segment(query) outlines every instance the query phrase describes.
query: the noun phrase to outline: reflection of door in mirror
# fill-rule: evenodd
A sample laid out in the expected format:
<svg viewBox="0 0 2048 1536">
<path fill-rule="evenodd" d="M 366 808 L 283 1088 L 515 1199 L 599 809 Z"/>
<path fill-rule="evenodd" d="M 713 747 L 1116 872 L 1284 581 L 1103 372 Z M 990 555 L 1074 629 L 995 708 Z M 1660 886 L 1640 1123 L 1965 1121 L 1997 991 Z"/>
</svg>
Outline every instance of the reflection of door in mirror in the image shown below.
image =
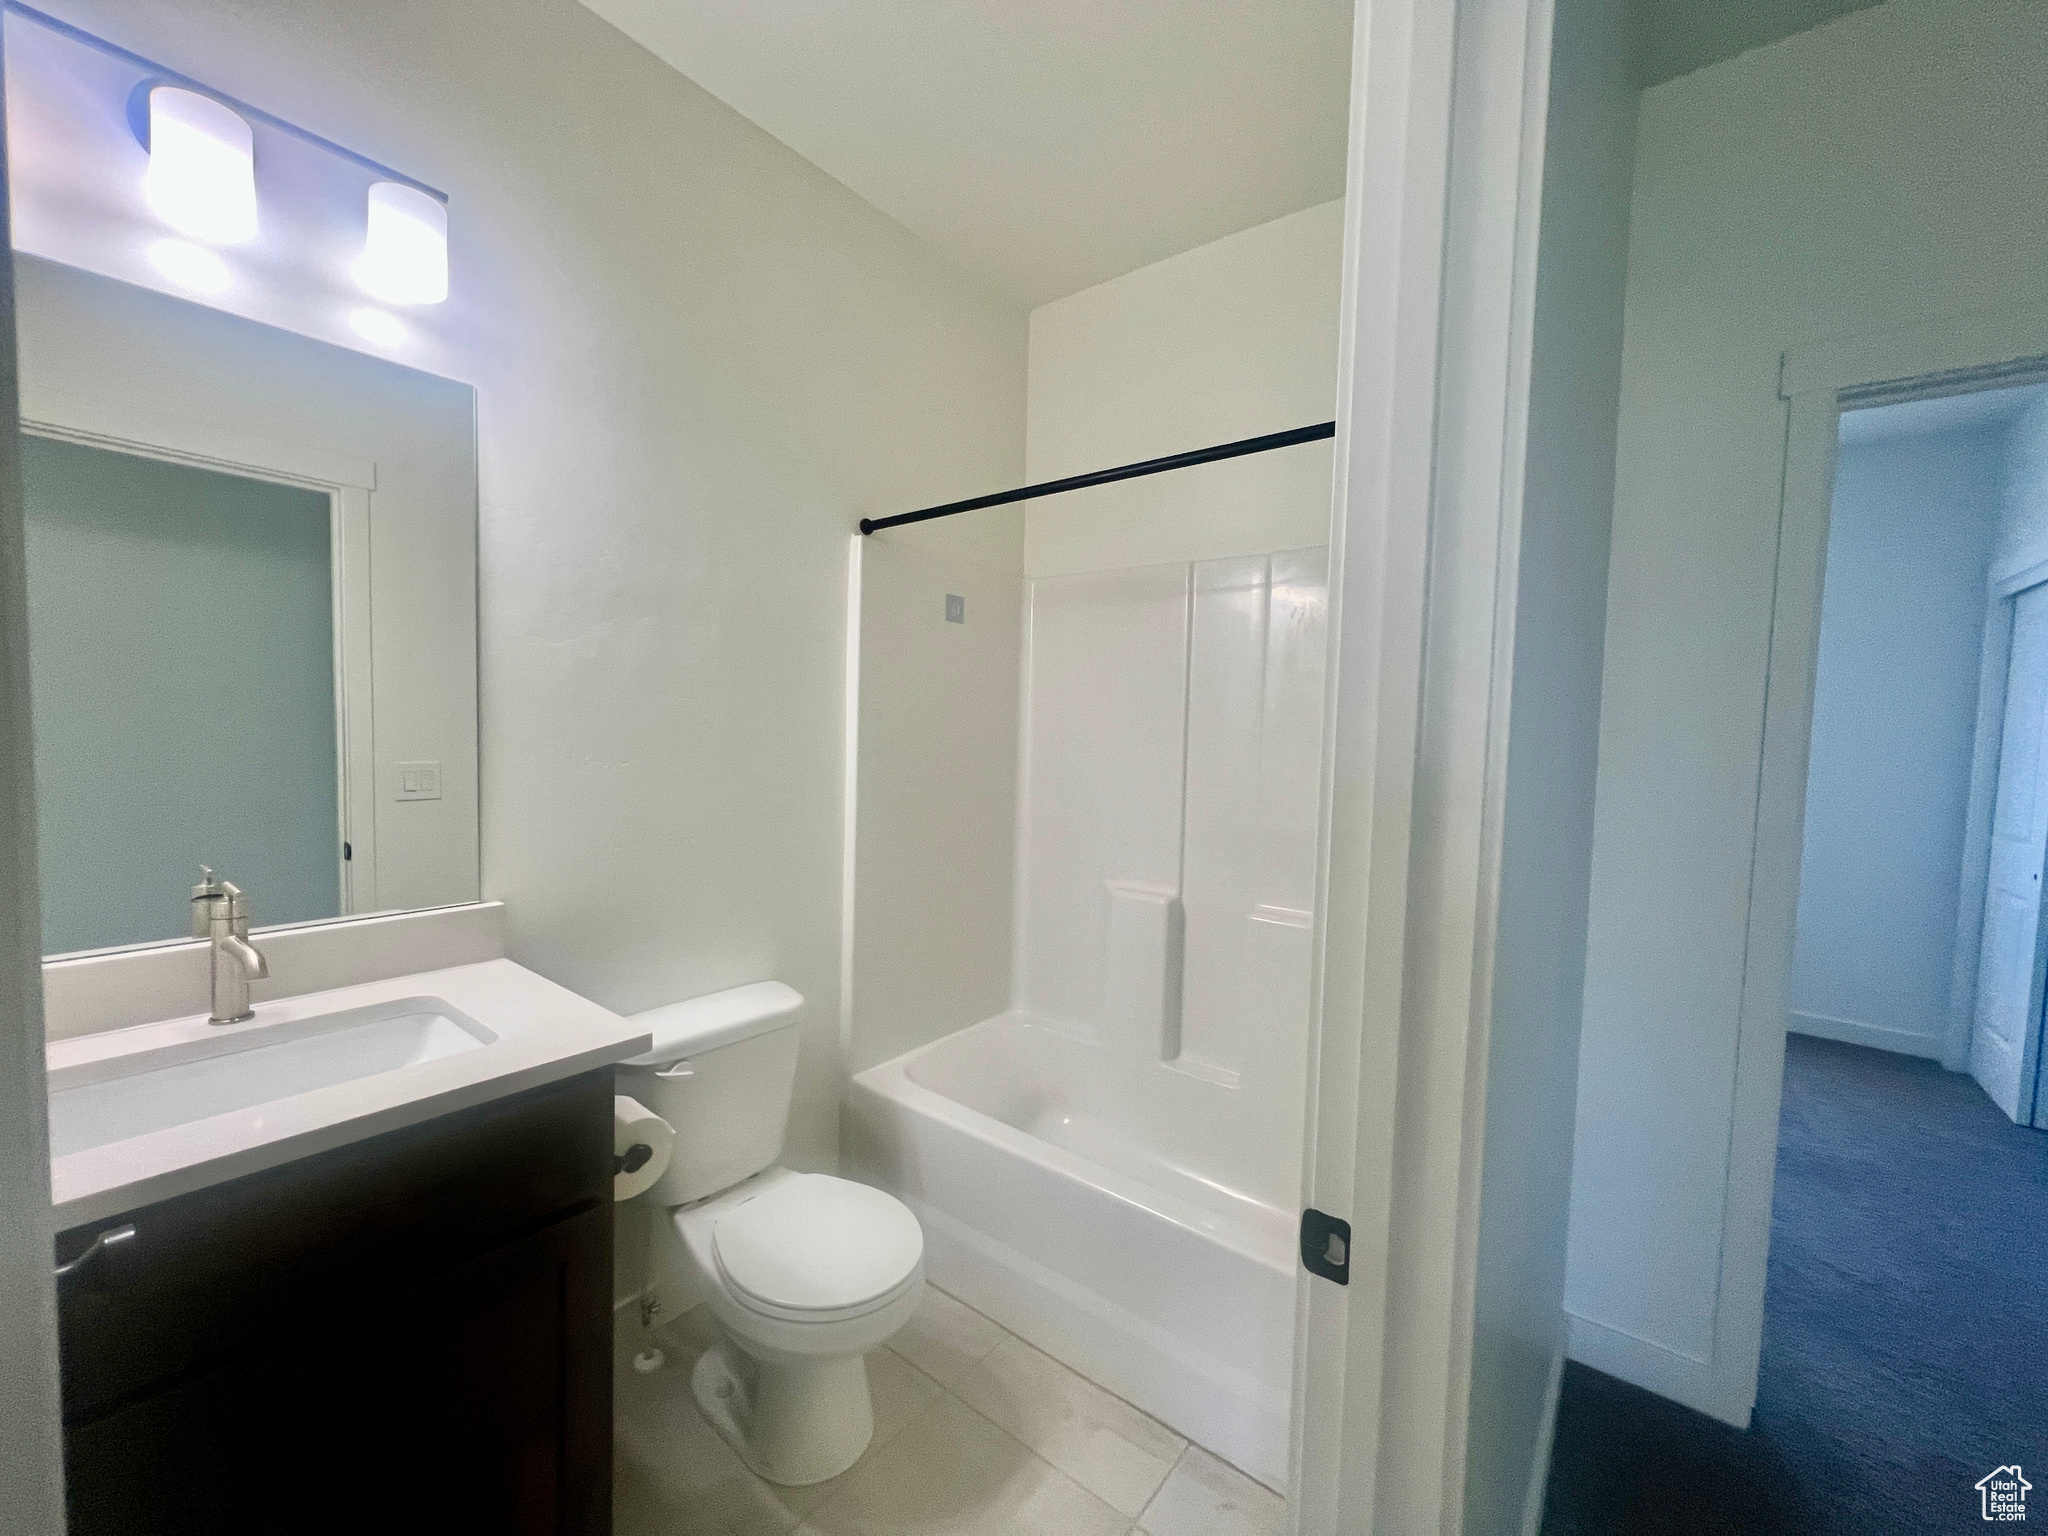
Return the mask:
<svg viewBox="0 0 2048 1536">
<path fill-rule="evenodd" d="M 45 951 L 63 952 L 177 937 L 189 930 L 187 892 L 206 863 L 262 895 L 266 925 L 332 917 L 347 909 L 342 749 L 346 726 L 339 709 L 334 498 L 326 493 L 78 443 L 28 436 L 22 445 Z"/>
</svg>

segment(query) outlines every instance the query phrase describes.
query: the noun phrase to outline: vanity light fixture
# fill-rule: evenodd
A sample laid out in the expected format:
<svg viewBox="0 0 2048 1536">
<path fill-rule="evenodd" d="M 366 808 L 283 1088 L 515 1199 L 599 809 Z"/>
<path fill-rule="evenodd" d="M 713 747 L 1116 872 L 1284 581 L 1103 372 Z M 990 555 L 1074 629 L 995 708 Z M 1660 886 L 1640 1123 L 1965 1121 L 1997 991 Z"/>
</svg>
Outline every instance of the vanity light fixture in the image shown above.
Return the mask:
<svg viewBox="0 0 2048 1536">
<path fill-rule="evenodd" d="M 419 188 L 398 182 L 379 181 L 368 188 L 366 240 L 363 251 L 354 266 L 355 279 L 365 291 L 389 304 L 424 305 L 442 303 L 448 295 L 447 209 L 443 203 Z"/>
<path fill-rule="evenodd" d="M 258 226 L 253 161 L 253 138 L 249 123 L 226 105 L 208 96 L 176 86 L 158 84 L 148 95 L 149 163 L 144 185 L 150 207 L 165 223 L 182 234 L 212 244 L 243 244 L 255 238 Z"/>
<path fill-rule="evenodd" d="M 151 265 L 178 285 L 198 293 L 218 293 L 235 284 L 237 273 L 203 247 L 247 244 L 260 234 L 254 170 L 254 130 L 284 136 L 369 175 L 367 235 L 353 274 L 356 284 L 387 305 L 424 305 L 444 302 L 449 290 L 446 194 L 398 170 L 19 0 L 0 0 L 0 13 L 114 61 L 131 72 L 125 117 L 130 131 L 150 155 L 142 189 L 150 213 L 185 240 L 155 242 L 145 249 Z M 377 336 L 355 327 L 380 345 L 396 345 L 411 335 L 396 318 L 380 310 L 363 310 Z M 325 281 L 330 237 L 322 234 L 314 252 L 265 251 L 267 261 L 318 265 Z M 334 235 L 346 230 L 349 215 L 331 204 L 319 214 Z M 288 164 L 274 194 L 287 199 L 296 195 Z"/>
</svg>

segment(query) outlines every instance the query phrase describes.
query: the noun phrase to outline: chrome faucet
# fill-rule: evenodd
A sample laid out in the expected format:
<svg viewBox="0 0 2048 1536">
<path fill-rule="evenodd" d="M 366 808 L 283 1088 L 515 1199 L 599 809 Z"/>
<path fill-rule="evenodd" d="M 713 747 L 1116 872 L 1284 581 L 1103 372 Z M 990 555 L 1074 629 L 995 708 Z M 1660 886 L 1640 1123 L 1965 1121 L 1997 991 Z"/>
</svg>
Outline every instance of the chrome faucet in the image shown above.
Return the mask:
<svg viewBox="0 0 2048 1536">
<path fill-rule="evenodd" d="M 242 1022 L 254 1016 L 250 996 L 250 980 L 268 977 L 267 959 L 249 941 L 250 906 L 247 895 L 230 881 L 216 879 L 212 869 L 202 865 L 202 882 L 192 888 L 192 935 L 211 940 L 211 1024 Z"/>
</svg>

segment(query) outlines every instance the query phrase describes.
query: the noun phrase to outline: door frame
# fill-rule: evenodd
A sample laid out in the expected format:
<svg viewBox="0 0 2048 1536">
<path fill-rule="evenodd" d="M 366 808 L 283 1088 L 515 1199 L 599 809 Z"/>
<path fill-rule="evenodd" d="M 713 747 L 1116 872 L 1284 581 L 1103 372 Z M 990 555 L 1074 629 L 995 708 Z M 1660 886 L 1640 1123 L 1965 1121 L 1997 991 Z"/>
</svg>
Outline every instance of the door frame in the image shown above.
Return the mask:
<svg viewBox="0 0 2048 1536">
<path fill-rule="evenodd" d="M 169 413 L 135 411 L 115 403 L 44 391 L 19 424 L 23 434 L 314 491 L 328 498 L 337 768 L 337 849 L 339 917 L 377 911 L 377 860 L 372 643 L 371 638 L 371 503 L 376 484 L 376 463 L 344 452 L 270 440 Z"/>
<path fill-rule="evenodd" d="M 11 1334 L 0 1361 L 0 1502 L 19 1536 L 63 1536 L 65 1521 L 52 1230 L 41 952 L 41 905 L 38 879 L 21 484 L 14 255 L 8 229 L 8 177 L 4 110 L 0 110 L 0 1311 Z M 0 82 L 4 82 L 4 38 L 0 38 Z"/>
<path fill-rule="evenodd" d="M 1744 948 L 1731 1133 L 1708 1391 L 1716 1416 L 1745 1425 L 1754 1406 L 1759 1371 L 1785 1045 L 1785 999 L 1796 916 L 1824 569 L 1841 412 L 1846 409 L 2048 380 L 2048 309 L 1968 313 L 1910 328 L 1826 341 L 1781 354 L 1778 394 L 1786 412 L 1777 557 Z"/>
<path fill-rule="evenodd" d="M 1349 1219 L 1349 1284 L 1343 1287 L 1298 1272 L 1288 1531 L 1462 1529 L 1488 1045 L 1539 230 L 1554 0 L 1360 0 L 1356 8 L 1343 270 L 1309 1084 L 1302 1203 Z"/>
</svg>

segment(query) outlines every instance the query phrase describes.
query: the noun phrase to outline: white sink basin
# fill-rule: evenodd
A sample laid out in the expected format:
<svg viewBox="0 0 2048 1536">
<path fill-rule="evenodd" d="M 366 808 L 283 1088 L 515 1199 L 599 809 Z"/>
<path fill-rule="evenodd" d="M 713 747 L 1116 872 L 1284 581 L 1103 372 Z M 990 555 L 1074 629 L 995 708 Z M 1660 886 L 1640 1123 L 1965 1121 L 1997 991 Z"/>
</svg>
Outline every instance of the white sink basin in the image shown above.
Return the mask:
<svg viewBox="0 0 2048 1536">
<path fill-rule="evenodd" d="M 400 1071 L 415 1065 L 479 1049 L 498 1040 L 493 1032 L 436 997 L 412 997 L 277 1023 L 224 1027 L 219 1035 L 54 1070 L 50 1074 L 49 1121 L 51 1152 L 55 1158 L 223 1114 L 254 1108 L 330 1086 Z"/>
</svg>

